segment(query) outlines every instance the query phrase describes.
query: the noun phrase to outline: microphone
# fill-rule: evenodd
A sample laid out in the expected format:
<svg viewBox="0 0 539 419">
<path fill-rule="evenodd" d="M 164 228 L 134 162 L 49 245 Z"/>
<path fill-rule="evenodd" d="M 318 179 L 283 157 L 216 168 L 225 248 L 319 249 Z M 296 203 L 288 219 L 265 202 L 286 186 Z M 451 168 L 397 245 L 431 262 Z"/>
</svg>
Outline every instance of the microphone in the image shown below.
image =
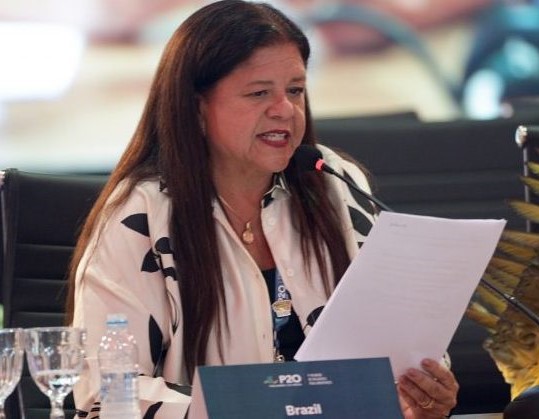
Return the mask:
<svg viewBox="0 0 539 419">
<path fill-rule="evenodd" d="M 325 163 L 321 151 L 312 145 L 301 144 L 296 150 L 293 158 L 298 168 L 303 171 L 308 171 L 312 170 L 323 171 L 337 177 L 343 181 L 349 186 L 375 204 L 380 208 L 389 212 L 394 212 L 391 208 L 367 192 L 361 189 L 351 181 L 337 172 Z"/>
<path fill-rule="evenodd" d="M 539 142 L 539 126 L 527 126 L 521 125 L 516 128 L 515 134 L 515 141 L 519 147 L 523 148 L 529 145 L 528 143 L 532 143 L 533 146 Z"/>
<path fill-rule="evenodd" d="M 374 203 L 380 208 L 390 212 L 394 212 L 392 209 L 375 197 L 359 188 L 352 182 L 327 165 L 324 161 L 321 151 L 314 146 L 302 144 L 295 151 L 293 158 L 298 168 L 305 171 L 314 170 L 326 172 L 337 177 L 346 183 L 352 188 Z M 539 316 L 529 308 L 513 296 L 502 291 L 490 283 L 482 277 L 479 282 L 503 299 L 508 303 L 526 316 L 537 325 L 539 325 Z M 308 317 L 308 324 L 312 327 L 323 309 L 323 306 L 314 309 Z"/>
</svg>

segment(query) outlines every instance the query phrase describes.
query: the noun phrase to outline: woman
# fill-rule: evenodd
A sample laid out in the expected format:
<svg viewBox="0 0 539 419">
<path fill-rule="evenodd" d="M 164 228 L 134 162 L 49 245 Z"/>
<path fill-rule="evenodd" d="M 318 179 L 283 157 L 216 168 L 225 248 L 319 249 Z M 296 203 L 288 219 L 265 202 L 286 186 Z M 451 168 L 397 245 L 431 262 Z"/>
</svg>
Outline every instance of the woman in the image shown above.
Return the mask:
<svg viewBox="0 0 539 419">
<path fill-rule="evenodd" d="M 181 393 L 181 384 L 190 384 L 196 366 L 267 362 L 291 358 L 303 339 L 308 315 L 325 302 L 371 227 L 375 215 L 370 203 L 356 201 L 345 184 L 316 173 L 300 173 L 290 159 L 299 144 L 315 144 L 306 92 L 306 69 L 310 45 L 301 31 L 281 13 L 267 5 L 228 0 L 206 6 L 187 19 L 171 38 L 159 66 L 142 118 L 131 142 L 92 211 L 83 230 L 74 256 L 68 305 L 74 325 L 88 328 L 88 366 L 74 392 L 80 416 L 95 409 L 99 385 L 96 352 L 108 312 L 125 312 L 139 345 L 141 376 L 139 382 L 143 412 L 150 409 L 160 418 L 178 418 L 186 413 L 190 398 Z M 457 386 L 452 374 L 436 362 L 426 361 L 426 374 L 415 370 L 400 380 L 398 388 L 406 418 L 440 418 L 454 406 Z M 328 164 L 347 174 L 362 188 L 368 188 L 367 180 L 358 167 L 319 145 Z"/>
</svg>

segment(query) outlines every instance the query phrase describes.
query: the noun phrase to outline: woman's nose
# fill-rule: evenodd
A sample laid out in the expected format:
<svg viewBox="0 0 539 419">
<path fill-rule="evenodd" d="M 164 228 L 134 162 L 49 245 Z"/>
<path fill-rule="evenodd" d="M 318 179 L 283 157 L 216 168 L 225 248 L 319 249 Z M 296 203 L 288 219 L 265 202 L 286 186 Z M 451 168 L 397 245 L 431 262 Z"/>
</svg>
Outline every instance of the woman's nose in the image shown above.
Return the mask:
<svg viewBox="0 0 539 419">
<path fill-rule="evenodd" d="M 290 98 L 285 95 L 281 95 L 274 100 L 270 105 L 267 110 L 267 115 L 271 118 L 287 119 L 292 117 L 294 113 L 294 105 L 290 99 Z"/>
</svg>

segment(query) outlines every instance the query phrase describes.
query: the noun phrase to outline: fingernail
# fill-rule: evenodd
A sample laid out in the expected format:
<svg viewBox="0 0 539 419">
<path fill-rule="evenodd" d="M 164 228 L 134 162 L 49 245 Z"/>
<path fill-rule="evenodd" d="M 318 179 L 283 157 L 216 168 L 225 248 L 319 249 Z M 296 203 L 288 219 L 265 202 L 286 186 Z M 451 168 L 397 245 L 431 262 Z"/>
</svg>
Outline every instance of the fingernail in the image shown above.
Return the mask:
<svg viewBox="0 0 539 419">
<path fill-rule="evenodd" d="M 419 372 L 417 370 L 411 369 L 407 371 L 407 375 L 408 375 L 413 378 L 415 378 L 419 377 Z"/>
<path fill-rule="evenodd" d="M 422 359 L 421 365 L 425 367 L 429 367 L 433 366 L 433 361 L 429 359 L 424 359 L 423 361 Z"/>
</svg>

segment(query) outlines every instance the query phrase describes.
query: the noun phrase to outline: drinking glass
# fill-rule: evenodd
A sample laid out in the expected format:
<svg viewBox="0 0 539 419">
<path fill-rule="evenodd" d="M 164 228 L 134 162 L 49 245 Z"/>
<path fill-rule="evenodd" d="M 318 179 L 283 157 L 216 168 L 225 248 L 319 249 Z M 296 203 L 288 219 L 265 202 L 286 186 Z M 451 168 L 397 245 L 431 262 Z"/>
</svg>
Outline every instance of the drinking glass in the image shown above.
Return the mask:
<svg viewBox="0 0 539 419">
<path fill-rule="evenodd" d="M 73 389 L 74 384 L 78 381 L 83 366 L 84 354 L 84 345 L 86 334 L 83 329 L 68 327 L 41 327 L 37 328 L 26 329 L 26 353 L 29 370 L 34 381 L 40 390 L 49 397 L 51 404 L 50 419 L 64 419 L 63 403 L 65 398 Z"/>
<path fill-rule="evenodd" d="M 0 419 L 5 419 L 4 406 L 5 400 L 13 391 L 20 379 L 24 360 L 24 333 L 23 329 L 17 328 L 5 329 L 0 330 Z"/>
</svg>

